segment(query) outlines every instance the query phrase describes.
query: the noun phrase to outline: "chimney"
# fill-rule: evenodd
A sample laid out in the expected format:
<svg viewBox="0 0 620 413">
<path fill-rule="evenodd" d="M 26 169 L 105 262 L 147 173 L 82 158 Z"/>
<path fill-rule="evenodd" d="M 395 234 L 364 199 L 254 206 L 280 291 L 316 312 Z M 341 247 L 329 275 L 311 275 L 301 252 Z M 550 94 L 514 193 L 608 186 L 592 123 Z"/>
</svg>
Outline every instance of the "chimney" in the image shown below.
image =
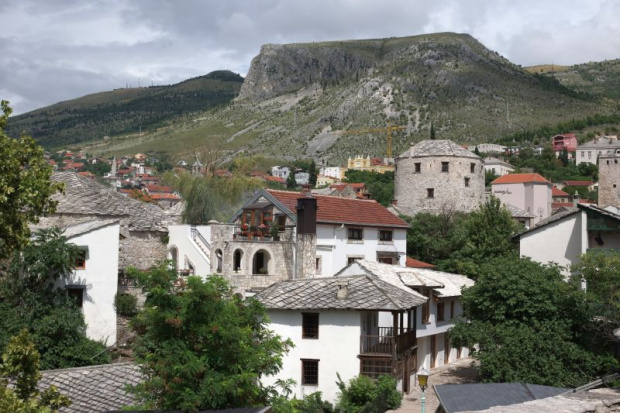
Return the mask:
<svg viewBox="0 0 620 413">
<path fill-rule="evenodd" d="M 347 298 L 348 296 L 348 286 L 349 282 L 347 281 L 339 281 L 336 283 L 337 289 L 336 298 L 339 300 L 343 300 Z"/>
<path fill-rule="evenodd" d="M 576 208 L 578 206 L 580 197 L 579 193 L 576 190 L 573 196 L 573 204 Z"/>
<path fill-rule="evenodd" d="M 316 234 L 317 199 L 312 196 L 310 192 L 305 192 L 303 197 L 298 198 L 296 210 L 297 214 L 297 234 Z"/>
<path fill-rule="evenodd" d="M 295 278 L 313 278 L 316 273 L 316 262 L 317 258 L 316 251 L 316 229 L 317 205 L 317 200 L 309 192 L 298 198 L 296 207 L 297 217 L 295 255 Z"/>
</svg>

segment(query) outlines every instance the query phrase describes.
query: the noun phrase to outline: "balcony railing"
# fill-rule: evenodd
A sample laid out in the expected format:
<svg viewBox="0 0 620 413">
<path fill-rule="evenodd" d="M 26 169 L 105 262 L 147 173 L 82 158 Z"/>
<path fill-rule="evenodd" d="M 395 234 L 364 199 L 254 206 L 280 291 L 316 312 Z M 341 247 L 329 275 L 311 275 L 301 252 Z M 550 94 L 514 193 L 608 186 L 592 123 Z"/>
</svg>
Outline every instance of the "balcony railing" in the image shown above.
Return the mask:
<svg viewBox="0 0 620 413">
<path fill-rule="evenodd" d="M 233 225 L 233 240 L 238 241 L 254 241 L 271 242 L 290 241 L 292 238 L 294 226 L 278 227 L 278 231 L 273 230 L 269 227 L 265 229 L 261 229 L 260 227 L 245 226 L 239 225 Z"/>
<path fill-rule="evenodd" d="M 396 356 L 408 350 L 416 345 L 416 331 L 412 328 L 399 328 L 395 336 L 393 327 L 379 327 L 377 335 L 361 335 L 360 340 L 360 354 L 367 355 L 383 355 Z"/>
</svg>

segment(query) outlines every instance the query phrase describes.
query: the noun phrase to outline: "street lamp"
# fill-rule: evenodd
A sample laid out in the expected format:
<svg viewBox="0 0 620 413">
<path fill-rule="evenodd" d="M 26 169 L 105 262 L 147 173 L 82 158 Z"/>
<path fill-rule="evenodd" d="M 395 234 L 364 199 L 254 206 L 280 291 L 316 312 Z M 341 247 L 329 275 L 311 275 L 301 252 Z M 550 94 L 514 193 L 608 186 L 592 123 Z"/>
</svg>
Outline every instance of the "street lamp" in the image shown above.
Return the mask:
<svg viewBox="0 0 620 413">
<path fill-rule="evenodd" d="M 425 390 L 427 387 L 429 374 L 428 369 L 427 371 L 423 365 L 417 373 L 418 382 L 420 387 L 422 391 L 421 400 L 421 413 L 425 413 Z"/>
</svg>

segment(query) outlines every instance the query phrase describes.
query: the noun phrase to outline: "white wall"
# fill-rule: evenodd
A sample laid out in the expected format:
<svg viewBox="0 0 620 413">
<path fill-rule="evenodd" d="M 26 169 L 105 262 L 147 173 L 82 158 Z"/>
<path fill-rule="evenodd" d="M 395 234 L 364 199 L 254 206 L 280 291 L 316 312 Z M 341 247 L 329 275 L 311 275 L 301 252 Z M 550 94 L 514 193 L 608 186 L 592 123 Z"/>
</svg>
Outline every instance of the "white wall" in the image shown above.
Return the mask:
<svg viewBox="0 0 620 413">
<path fill-rule="evenodd" d="M 586 222 L 586 213 L 582 211 L 578 213 L 536 229 L 524 234 L 520 236 L 520 255 L 531 258 L 533 260 L 545 264 L 549 262 L 554 262 L 562 266 L 567 266 L 577 262 L 580 255 L 586 252 L 587 242 L 584 238 L 584 234 L 588 234 L 585 228 Z M 564 275 L 568 275 L 569 271 L 564 271 Z"/>
<path fill-rule="evenodd" d="M 187 269 L 186 258 L 190 260 L 194 267 L 196 275 L 206 276 L 212 273 L 207 256 L 197 246 L 191 238 L 191 225 L 172 225 L 168 227 L 169 234 L 168 251 L 168 259 L 172 258 L 170 254 L 171 248 L 176 247 L 178 251 L 178 269 Z M 205 236 L 205 240 L 210 241 L 210 226 L 197 226 L 198 231 Z"/>
<path fill-rule="evenodd" d="M 295 347 L 284 357 L 282 370 L 275 376 L 268 376 L 263 378 L 263 382 L 267 385 L 273 385 L 277 379 L 292 379 L 296 381 L 293 395 L 301 399 L 306 395 L 321 390 L 324 399 L 333 402 L 337 399 L 338 388 L 336 384 L 337 372 L 345 383 L 360 373 L 360 362 L 357 356 L 359 352 L 361 329 L 361 316 L 359 311 L 319 311 L 319 339 L 302 339 L 302 316 L 300 311 L 270 310 L 269 314 L 271 321 L 269 328 L 284 338 L 289 338 L 295 343 Z M 301 359 L 319 359 L 319 386 L 301 385 Z"/>
<path fill-rule="evenodd" d="M 83 300 L 83 311 L 87 328 L 86 333 L 89 338 L 102 341 L 108 346 L 116 344 L 117 318 L 116 311 L 114 307 L 114 300 L 118 286 L 119 238 L 120 224 L 114 224 L 69 238 L 68 242 L 80 246 L 88 246 L 85 269 L 76 269 L 66 282 L 67 285 L 85 285 Z"/>
<path fill-rule="evenodd" d="M 398 264 L 404 267 L 406 260 L 406 230 L 399 228 L 393 228 L 393 243 L 379 243 L 379 230 L 383 228 L 367 227 L 363 227 L 363 241 L 355 241 L 349 242 L 347 238 L 347 226 L 322 224 L 317 224 L 317 256 L 321 257 L 322 265 L 322 270 L 320 276 L 332 276 L 347 265 L 348 257 L 359 257 L 371 261 L 377 261 L 377 252 L 382 250 L 390 250 L 390 252 L 400 252 Z"/>
</svg>

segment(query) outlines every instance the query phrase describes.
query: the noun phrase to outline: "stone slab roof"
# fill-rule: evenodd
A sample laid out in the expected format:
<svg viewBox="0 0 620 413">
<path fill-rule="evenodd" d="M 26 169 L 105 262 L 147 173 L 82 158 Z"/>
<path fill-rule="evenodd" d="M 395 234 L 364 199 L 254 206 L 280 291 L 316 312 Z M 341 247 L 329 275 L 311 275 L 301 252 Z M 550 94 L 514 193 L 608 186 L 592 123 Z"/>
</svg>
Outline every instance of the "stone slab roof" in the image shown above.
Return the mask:
<svg viewBox="0 0 620 413">
<path fill-rule="evenodd" d="M 141 382 L 142 376 L 137 366 L 131 362 L 115 364 L 91 366 L 57 370 L 41 371 L 42 377 L 39 383 L 41 389 L 47 388 L 51 385 L 55 385 L 61 393 L 68 396 L 72 402 L 71 406 L 61 409 L 61 413 L 105 412 L 111 410 L 119 409 L 134 402 L 133 396 L 129 395 L 125 390 L 126 385 L 130 384 L 135 385 Z"/>
<path fill-rule="evenodd" d="M 58 201 L 56 214 L 79 215 L 96 215 L 106 217 L 119 217 L 128 226 L 129 230 L 166 231 L 166 225 L 171 220 L 158 205 L 141 202 L 122 195 L 110 187 L 71 172 L 57 172 L 52 175 L 52 180 L 65 183 L 65 194 L 57 194 L 52 197 Z"/>
<path fill-rule="evenodd" d="M 260 301 L 269 309 L 296 310 L 373 310 L 380 311 L 405 310 L 423 304 L 428 299 L 413 291 L 398 287 L 372 276 L 364 275 L 345 277 L 331 277 L 283 281 L 266 288 L 254 297 Z M 341 285 L 346 285 L 348 292 L 345 298 L 339 299 L 337 295 Z"/>
<path fill-rule="evenodd" d="M 448 156 L 468 158 L 477 159 L 481 159 L 478 155 L 449 140 L 425 140 L 413 145 L 406 151 L 401 154 L 398 158 L 423 157 Z"/>
<path fill-rule="evenodd" d="M 488 157 L 484 159 L 484 164 L 487 165 L 501 165 L 515 169 L 514 168 L 514 166 L 500 159 L 492 157 Z"/>
<path fill-rule="evenodd" d="M 460 296 L 462 287 L 469 287 L 474 285 L 474 281 L 462 275 L 422 268 L 413 268 L 381 263 L 365 260 L 357 260 L 336 274 L 366 274 L 380 279 L 394 286 L 410 290 L 412 288 L 432 288 L 436 293 L 438 297 L 455 297 Z"/>
<path fill-rule="evenodd" d="M 270 413 L 272 409 L 271 407 L 245 407 L 243 408 L 233 408 L 217 410 L 200 410 L 195 413 Z M 143 411 L 145 410 L 138 411 L 117 410 L 111 411 L 105 413 L 183 413 L 179 410 L 171 411 Z"/>
<path fill-rule="evenodd" d="M 470 411 L 481 411 L 496 406 L 507 406 L 545 398 L 555 396 L 565 392 L 570 389 L 519 383 L 479 383 L 475 384 L 447 384 L 434 386 L 434 390 L 437 395 L 441 405 L 446 413 Z M 539 410 L 526 410 L 518 410 L 523 412 L 527 411 L 534 412 Z"/>
<path fill-rule="evenodd" d="M 506 208 L 510 213 L 513 218 L 533 218 L 536 216 L 535 215 L 531 213 L 521 209 L 511 204 L 505 203 L 504 205 Z"/>
</svg>

